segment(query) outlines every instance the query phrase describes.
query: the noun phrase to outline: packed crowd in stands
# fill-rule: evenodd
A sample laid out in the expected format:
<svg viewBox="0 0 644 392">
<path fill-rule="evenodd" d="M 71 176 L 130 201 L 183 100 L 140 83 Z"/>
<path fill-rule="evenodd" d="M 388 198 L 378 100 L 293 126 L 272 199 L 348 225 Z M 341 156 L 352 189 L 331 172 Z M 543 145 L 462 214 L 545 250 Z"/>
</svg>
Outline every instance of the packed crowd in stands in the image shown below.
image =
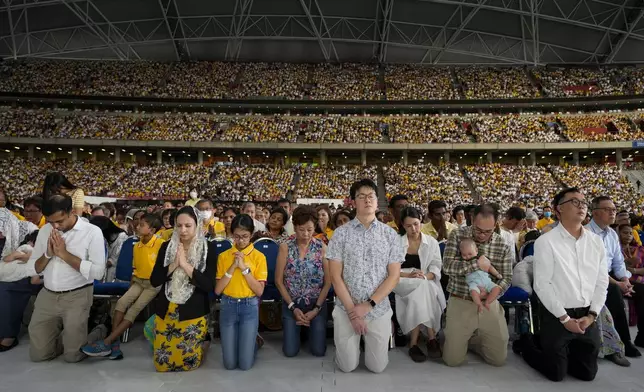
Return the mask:
<svg viewBox="0 0 644 392">
<path fill-rule="evenodd" d="M 521 115 L 512 114 L 510 115 L 477 117 L 475 120 L 475 126 L 472 132 L 475 135 L 478 142 L 487 143 L 552 143 L 561 141 L 561 137 L 556 132 L 554 128 L 546 123 L 543 116 Z"/>
<path fill-rule="evenodd" d="M 346 191 L 357 178 L 368 178 L 377 181 L 377 170 L 375 166 L 308 166 L 300 168 L 300 179 L 294 192 L 297 198 L 321 198 L 342 199 L 346 199 Z"/>
<path fill-rule="evenodd" d="M 492 164 L 484 164 L 466 165 L 465 170 L 474 188 L 484 201 L 498 203 L 504 211 L 518 202 L 526 208 L 533 208 L 547 204 L 552 197 L 561 187 L 546 168 L 542 166 L 527 166 L 505 165 L 496 163 Z"/>
<path fill-rule="evenodd" d="M 253 116 L 233 117 L 227 118 L 226 125 L 221 127 L 218 139 L 225 142 L 296 142 L 298 137 L 300 124 L 294 119 L 283 116 L 276 115 L 274 116 Z"/>
<path fill-rule="evenodd" d="M 444 200 L 449 206 L 466 205 L 473 203 L 473 197 L 457 164 L 448 164 L 434 165 L 430 164 L 408 165 L 397 163 L 387 167 L 383 168 L 387 198 L 388 199 L 398 194 L 408 195 L 411 204 L 425 210 L 430 200 Z"/>
<path fill-rule="evenodd" d="M 574 68 L 538 68 L 533 71 L 534 75 L 541 84 L 547 96 L 558 98 L 580 96 L 615 96 L 624 95 L 624 88 L 623 84 L 617 81 L 612 73 L 603 69 L 595 68 Z"/>
<path fill-rule="evenodd" d="M 263 202 L 268 201 L 275 201 L 287 194 L 292 188 L 294 170 L 286 168 L 281 168 L 270 166 L 254 165 L 250 166 L 230 165 L 231 166 L 215 166 L 211 178 L 205 185 L 203 190 L 206 195 L 215 200 L 234 201 L 245 201 L 250 200 Z"/>
<path fill-rule="evenodd" d="M 399 65 L 395 66 L 388 66 L 385 73 L 386 91 L 386 100 L 452 100 L 459 99 L 457 92 L 453 85 L 452 75 L 447 67 L 427 67 L 411 65 Z"/>
<path fill-rule="evenodd" d="M 315 65 L 274 63 L 194 62 L 161 63 L 149 61 L 134 61 L 130 62 L 61 60 L 4 61 L 0 74 L 0 90 L 25 93 L 154 97 L 192 99 L 260 98 L 265 97 L 286 99 L 345 100 L 381 100 L 385 91 L 387 100 L 437 100 L 460 99 L 449 67 L 427 67 L 412 65 L 386 65 L 383 86 L 378 66 L 374 64 L 319 64 Z M 456 69 L 457 75 L 466 99 L 509 99 L 542 97 L 540 91 L 533 86 L 527 73 L 532 72 L 546 97 L 562 97 L 644 94 L 644 70 L 635 67 L 591 68 L 570 67 L 566 68 L 541 67 L 526 72 L 523 67 L 511 67 L 497 68 L 474 66 Z"/>
<path fill-rule="evenodd" d="M 308 64 L 268 63 L 249 63 L 243 65 L 242 77 L 237 88 L 233 89 L 232 94 L 233 98 L 277 98 L 297 100 L 303 99 L 304 95 L 304 88 L 308 78 Z"/>
<path fill-rule="evenodd" d="M 118 182 L 113 190 L 107 193 L 107 196 L 130 198 L 171 198 L 175 199 L 186 198 L 186 196 L 192 188 L 199 188 L 203 182 L 209 178 L 212 169 L 204 165 L 192 164 L 177 165 L 166 163 L 152 165 L 138 165 L 134 167 L 132 171 Z"/>
<path fill-rule="evenodd" d="M 469 139 L 466 133 L 463 129 L 458 118 L 451 116 L 427 115 L 413 115 L 411 116 L 390 116 L 382 119 L 388 126 L 388 135 L 392 143 L 467 143 Z"/>
<path fill-rule="evenodd" d="M 381 117 L 346 116 L 334 115 L 319 117 L 311 117 L 305 136 L 305 142 L 328 143 L 382 143 L 382 132 L 380 127 L 381 121 Z"/>
<path fill-rule="evenodd" d="M 235 82 L 241 65 L 238 63 L 207 62 L 204 61 L 200 62 L 181 62 L 175 63 L 168 75 L 166 87 L 159 95 L 166 98 L 175 97 L 193 99 L 222 99 L 228 97 L 231 85 Z"/>
<path fill-rule="evenodd" d="M 0 183 L 7 195 L 5 196 L 15 201 L 21 201 L 42 190 L 42 184 L 31 179 L 44 178 L 47 165 L 51 164 L 50 160 L 31 158 L 18 158 L 11 158 L 0 161 L 0 167 L 3 167 L 0 171 Z"/>
<path fill-rule="evenodd" d="M 504 99 L 533 98 L 538 96 L 538 92 L 532 85 L 523 68 L 515 67 L 498 68 L 480 67 L 467 67 L 457 69 L 457 74 L 463 88 L 466 99 Z"/>
<path fill-rule="evenodd" d="M 318 100 L 377 100 L 381 99 L 381 87 L 378 81 L 379 70 L 374 65 L 354 64 L 343 64 L 339 65 L 323 64 L 315 66 L 314 77 L 314 86 L 311 93 L 311 99 Z"/>
<path fill-rule="evenodd" d="M 616 166 L 603 165 L 587 166 L 567 166 L 549 166 L 549 170 L 553 173 L 556 179 L 567 186 L 573 186 L 583 190 L 590 198 L 602 195 L 607 195 L 611 197 L 618 209 L 625 209 L 633 212 L 639 215 L 643 212 L 644 197 L 636 190 L 626 177 L 624 177 Z"/>
<path fill-rule="evenodd" d="M 562 123 L 564 135 L 570 140 L 574 142 L 587 141 L 622 141 L 641 140 L 644 136 L 644 132 L 638 129 L 633 121 L 633 115 L 629 115 L 621 113 L 597 113 L 599 114 L 567 115 L 558 116 L 558 120 Z"/>
</svg>

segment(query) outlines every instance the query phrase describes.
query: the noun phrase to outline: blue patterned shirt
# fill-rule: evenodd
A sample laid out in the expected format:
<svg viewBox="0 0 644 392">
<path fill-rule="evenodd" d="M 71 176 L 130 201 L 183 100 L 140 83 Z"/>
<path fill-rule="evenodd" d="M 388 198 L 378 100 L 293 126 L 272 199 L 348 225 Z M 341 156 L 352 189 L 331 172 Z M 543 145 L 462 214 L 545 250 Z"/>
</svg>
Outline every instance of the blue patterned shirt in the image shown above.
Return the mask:
<svg viewBox="0 0 644 392">
<path fill-rule="evenodd" d="M 336 229 L 329 243 L 326 256 L 329 261 L 343 263 L 343 280 L 355 305 L 367 301 L 388 276 L 388 265 L 395 263 L 401 263 L 406 259 L 399 235 L 390 227 L 375 219 L 367 229 L 357 218 Z M 390 309 L 389 299 L 385 298 L 366 316 L 367 321 L 376 319 L 386 314 Z M 338 303 L 339 308 L 346 310 L 343 304 Z"/>
</svg>

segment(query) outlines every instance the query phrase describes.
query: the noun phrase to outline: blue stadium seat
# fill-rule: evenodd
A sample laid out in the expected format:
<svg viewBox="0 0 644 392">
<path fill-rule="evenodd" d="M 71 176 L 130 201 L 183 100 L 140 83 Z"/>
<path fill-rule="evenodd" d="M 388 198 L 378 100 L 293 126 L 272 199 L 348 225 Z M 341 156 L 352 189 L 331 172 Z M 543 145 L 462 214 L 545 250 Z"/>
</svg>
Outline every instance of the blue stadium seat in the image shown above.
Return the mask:
<svg viewBox="0 0 644 392">
<path fill-rule="evenodd" d="M 278 251 L 279 253 L 279 245 L 273 239 L 267 238 L 261 238 L 254 242 L 254 248 L 263 253 L 266 258 L 268 273 L 268 277 L 262 298 L 262 302 L 275 302 L 281 300 L 281 296 L 275 284 L 275 273 Z"/>
<path fill-rule="evenodd" d="M 530 333 L 534 333 L 533 318 L 531 303 L 529 293 L 522 289 L 518 287 L 511 286 L 498 300 L 501 305 L 505 308 L 514 308 L 517 310 L 524 308 L 527 308 L 529 316 L 529 329 Z M 517 316 L 516 321 L 516 327 L 518 330 L 520 320 Z M 516 314 L 519 315 L 518 311 Z"/>
<path fill-rule="evenodd" d="M 129 238 L 123 243 L 119 256 L 115 272 L 115 280 L 111 282 L 103 282 L 95 281 L 94 286 L 94 297 L 121 297 L 129 288 L 133 272 L 133 248 L 134 244 L 139 239 Z"/>
<path fill-rule="evenodd" d="M 218 258 L 220 254 L 232 248 L 232 243 L 230 240 L 226 239 L 214 239 L 209 242 L 214 243 L 215 253 L 216 251 L 216 257 Z M 212 301 L 218 300 L 220 298 L 213 292 L 209 293 L 209 299 Z M 216 275 L 216 270 L 215 273 Z"/>
<path fill-rule="evenodd" d="M 531 241 L 527 241 L 521 248 L 519 252 L 519 261 L 524 259 L 526 257 L 530 256 L 534 256 L 534 245 L 535 241 L 533 240 Z"/>
</svg>

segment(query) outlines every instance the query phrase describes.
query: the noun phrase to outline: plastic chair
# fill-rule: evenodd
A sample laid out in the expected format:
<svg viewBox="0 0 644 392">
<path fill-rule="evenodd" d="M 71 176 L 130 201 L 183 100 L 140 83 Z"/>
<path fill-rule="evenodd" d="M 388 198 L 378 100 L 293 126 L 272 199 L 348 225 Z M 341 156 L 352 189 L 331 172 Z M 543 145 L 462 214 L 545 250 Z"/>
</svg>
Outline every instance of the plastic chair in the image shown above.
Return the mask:
<svg viewBox="0 0 644 392">
<path fill-rule="evenodd" d="M 281 301 L 281 296 L 275 284 L 275 272 L 277 260 L 277 256 L 279 251 L 279 244 L 270 238 L 260 238 L 254 242 L 255 249 L 261 252 L 266 257 L 268 274 L 266 285 L 262 297 L 262 302 L 274 302 Z"/>
<path fill-rule="evenodd" d="M 534 333 L 533 315 L 531 302 L 529 293 L 518 287 L 511 286 L 498 300 L 501 305 L 505 308 L 515 308 L 515 310 L 519 310 L 523 308 L 527 308 L 529 315 L 529 329 L 530 333 Z M 520 321 L 519 317 L 516 317 L 516 321 L 515 330 L 520 329 L 519 326 Z"/>
<path fill-rule="evenodd" d="M 122 245 L 115 271 L 115 280 L 111 282 L 103 282 L 95 281 L 94 286 L 94 297 L 102 298 L 121 297 L 129 288 L 133 272 L 133 251 L 134 243 L 139 240 L 135 238 L 128 238 Z"/>
<path fill-rule="evenodd" d="M 218 258 L 220 254 L 232 248 L 232 242 L 228 239 L 214 239 L 209 241 L 215 244 L 214 246 L 216 257 Z M 220 298 L 213 292 L 209 293 L 209 299 L 214 302 Z"/>
</svg>

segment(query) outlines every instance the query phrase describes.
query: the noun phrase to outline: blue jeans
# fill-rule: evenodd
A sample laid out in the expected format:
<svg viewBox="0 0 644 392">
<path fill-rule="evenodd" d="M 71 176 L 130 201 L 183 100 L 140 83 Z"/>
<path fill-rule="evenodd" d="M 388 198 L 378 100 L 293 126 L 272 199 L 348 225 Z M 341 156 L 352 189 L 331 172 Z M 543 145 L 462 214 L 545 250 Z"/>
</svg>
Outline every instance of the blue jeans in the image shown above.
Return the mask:
<svg viewBox="0 0 644 392">
<path fill-rule="evenodd" d="M 283 325 L 283 354 L 288 357 L 293 357 L 297 355 L 300 349 L 300 326 L 296 325 L 296 320 L 292 311 L 288 310 L 288 304 L 283 303 L 282 315 Z M 327 305 L 325 303 L 316 317 L 310 322 L 309 333 L 309 342 L 312 355 L 319 357 L 324 356 L 326 351 L 326 336 L 327 314 Z"/>
<path fill-rule="evenodd" d="M 226 369 L 231 370 L 238 368 L 242 370 L 248 370 L 253 366 L 256 352 L 256 339 L 258 331 L 259 319 L 259 300 L 257 297 L 241 298 L 234 298 L 224 295 L 221 297 L 220 320 L 220 330 L 223 359 L 224 365 Z"/>
<path fill-rule="evenodd" d="M 17 338 L 20 332 L 24 312 L 32 295 L 33 286 L 30 282 L 30 278 L 26 278 L 15 282 L 4 282 L 0 283 L 0 339 L 5 338 Z"/>
</svg>

